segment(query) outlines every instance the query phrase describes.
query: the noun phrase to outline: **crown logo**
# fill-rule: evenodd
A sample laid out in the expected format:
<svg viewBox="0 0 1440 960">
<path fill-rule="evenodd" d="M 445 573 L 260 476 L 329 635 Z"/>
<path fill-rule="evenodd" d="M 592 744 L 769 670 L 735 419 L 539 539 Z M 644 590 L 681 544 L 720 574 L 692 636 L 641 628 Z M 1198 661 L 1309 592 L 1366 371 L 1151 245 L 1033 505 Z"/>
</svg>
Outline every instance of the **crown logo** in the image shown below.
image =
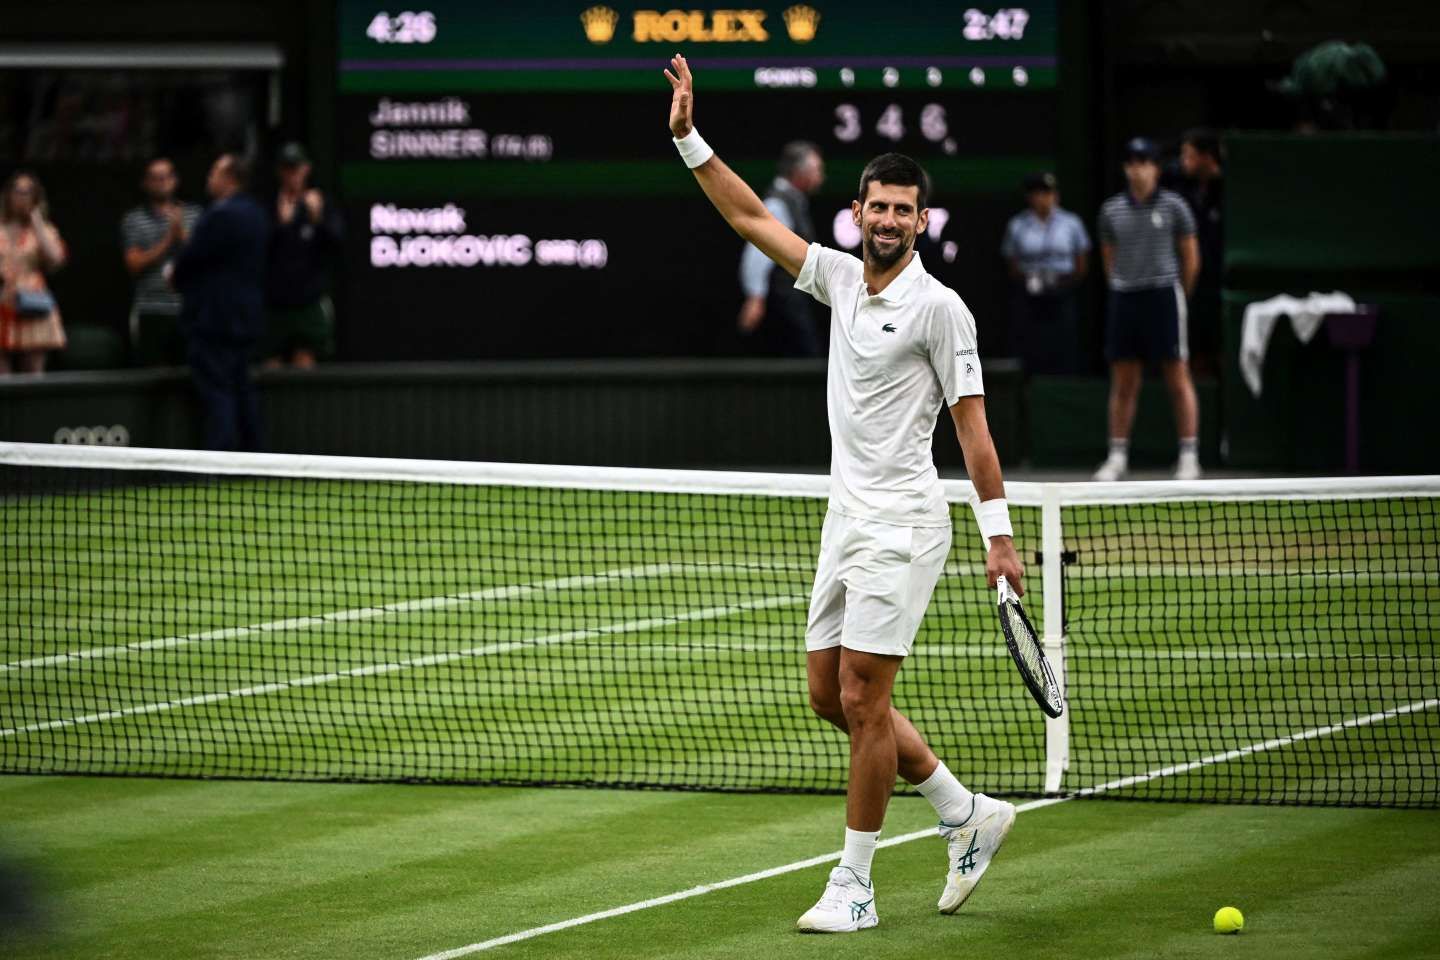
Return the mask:
<svg viewBox="0 0 1440 960">
<path fill-rule="evenodd" d="M 580 16 L 587 39 L 594 44 L 602 44 L 607 43 L 612 39 L 619 16 L 614 10 L 602 5 L 597 5 L 585 10 Z"/>
<path fill-rule="evenodd" d="M 788 8 L 782 12 L 790 38 L 796 43 L 807 43 L 814 39 L 821 17 L 818 11 L 808 5 L 800 4 Z"/>
</svg>

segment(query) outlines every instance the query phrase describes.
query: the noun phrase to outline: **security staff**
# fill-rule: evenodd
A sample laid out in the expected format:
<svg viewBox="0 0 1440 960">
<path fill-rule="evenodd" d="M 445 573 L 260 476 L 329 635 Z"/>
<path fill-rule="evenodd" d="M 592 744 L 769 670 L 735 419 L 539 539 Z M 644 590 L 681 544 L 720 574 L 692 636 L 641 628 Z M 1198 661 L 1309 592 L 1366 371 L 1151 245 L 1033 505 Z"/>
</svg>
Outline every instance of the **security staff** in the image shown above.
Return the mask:
<svg viewBox="0 0 1440 960">
<path fill-rule="evenodd" d="M 1012 312 L 1013 343 L 1027 374 L 1066 374 L 1078 372 L 1080 360 L 1078 309 L 1076 291 L 1087 275 L 1090 240 L 1080 217 L 1060 207 L 1057 181 L 1053 174 L 1046 172 L 1026 177 L 1023 184 L 1028 209 L 1014 216 L 1008 223 L 1001 249 L 1013 281 Z"/>
</svg>

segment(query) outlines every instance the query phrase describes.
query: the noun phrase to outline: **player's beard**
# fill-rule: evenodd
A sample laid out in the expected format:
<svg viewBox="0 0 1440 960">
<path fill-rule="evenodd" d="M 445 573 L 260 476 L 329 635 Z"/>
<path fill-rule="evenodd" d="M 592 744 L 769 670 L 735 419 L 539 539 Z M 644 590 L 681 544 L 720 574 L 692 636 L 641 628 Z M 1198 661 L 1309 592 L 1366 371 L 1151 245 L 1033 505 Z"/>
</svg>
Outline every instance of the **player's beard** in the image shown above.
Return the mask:
<svg viewBox="0 0 1440 960">
<path fill-rule="evenodd" d="M 865 247 L 867 258 L 872 266 L 881 270 L 885 270 L 897 263 L 904 255 L 908 253 L 911 245 L 910 239 L 902 233 L 899 234 L 899 240 L 889 252 L 885 252 L 876 242 L 876 238 L 878 231 L 872 230 L 865 240 Z"/>
</svg>

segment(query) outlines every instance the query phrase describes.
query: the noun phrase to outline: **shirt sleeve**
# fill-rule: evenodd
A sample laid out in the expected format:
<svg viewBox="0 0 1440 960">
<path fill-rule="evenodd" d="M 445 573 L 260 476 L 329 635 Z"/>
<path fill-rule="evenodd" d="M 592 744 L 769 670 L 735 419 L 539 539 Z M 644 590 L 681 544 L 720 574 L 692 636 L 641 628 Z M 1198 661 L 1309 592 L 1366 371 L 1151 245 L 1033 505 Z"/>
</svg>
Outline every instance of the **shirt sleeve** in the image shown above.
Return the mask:
<svg viewBox="0 0 1440 960">
<path fill-rule="evenodd" d="M 837 283 L 844 283 L 853 269 L 859 270 L 861 266 L 859 259 L 842 252 L 825 248 L 820 243 L 811 243 L 800 272 L 794 285 L 795 289 L 808 294 L 827 307 L 831 305 L 831 291 Z"/>
<path fill-rule="evenodd" d="M 122 250 L 128 251 L 129 249 L 143 246 L 140 240 L 138 226 L 136 219 L 131 213 L 127 213 L 122 219 L 120 230 L 122 245 Z"/>
<path fill-rule="evenodd" d="M 1007 224 L 1002 240 L 1000 250 L 1002 257 L 1011 258 L 1016 257 L 1016 248 L 1015 235 L 1017 231 L 1018 223 L 1017 218 L 1012 218 Z"/>
<path fill-rule="evenodd" d="M 931 364 L 938 378 L 946 407 L 952 406 L 963 396 L 984 395 L 983 377 L 977 348 L 978 344 L 974 317 L 958 296 L 953 296 L 936 305 L 932 316 L 926 344 Z"/>
<path fill-rule="evenodd" d="M 1116 241 L 1116 236 L 1106 208 L 1102 206 L 1097 218 L 1097 233 L 1100 243 L 1113 246 Z"/>
<path fill-rule="evenodd" d="M 1175 237 L 1180 238 L 1195 235 L 1197 231 L 1195 219 L 1189 205 L 1176 195 L 1171 204 L 1175 211 Z"/>
<path fill-rule="evenodd" d="M 1088 252 L 1091 248 L 1091 241 L 1082 219 L 1077 216 L 1072 216 L 1071 221 L 1074 238 L 1074 252 L 1079 253 Z"/>
</svg>

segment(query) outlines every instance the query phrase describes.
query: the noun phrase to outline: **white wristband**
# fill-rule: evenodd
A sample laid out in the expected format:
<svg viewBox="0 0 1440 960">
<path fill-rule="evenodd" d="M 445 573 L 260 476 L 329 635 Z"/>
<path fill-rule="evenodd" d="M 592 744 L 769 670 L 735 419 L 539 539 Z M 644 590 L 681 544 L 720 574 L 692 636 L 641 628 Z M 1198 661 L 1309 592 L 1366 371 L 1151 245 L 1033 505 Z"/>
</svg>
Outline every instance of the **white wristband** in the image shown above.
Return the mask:
<svg viewBox="0 0 1440 960">
<path fill-rule="evenodd" d="M 987 541 L 996 536 L 1013 536 L 1013 530 L 1009 516 L 1007 500 L 1001 498 L 976 503 L 974 511 L 982 537 Z"/>
<path fill-rule="evenodd" d="M 692 169 L 702 165 L 714 156 L 714 151 L 698 133 L 697 129 L 693 127 L 690 133 L 682 139 L 672 138 L 675 145 L 687 167 Z"/>
</svg>

